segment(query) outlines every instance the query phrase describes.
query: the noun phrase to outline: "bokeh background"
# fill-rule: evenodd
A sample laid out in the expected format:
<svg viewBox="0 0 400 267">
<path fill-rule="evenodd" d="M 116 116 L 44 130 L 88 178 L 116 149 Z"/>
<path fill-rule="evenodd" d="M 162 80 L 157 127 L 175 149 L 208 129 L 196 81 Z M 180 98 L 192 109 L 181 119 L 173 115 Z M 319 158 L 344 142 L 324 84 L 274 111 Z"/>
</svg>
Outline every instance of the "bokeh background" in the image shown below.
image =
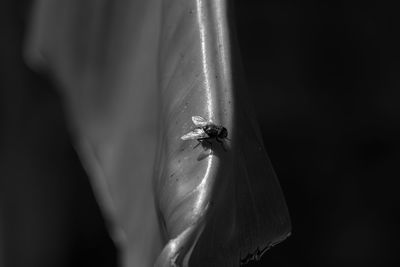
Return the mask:
<svg viewBox="0 0 400 267">
<path fill-rule="evenodd" d="M 247 266 L 398 266 L 399 234 L 397 215 L 400 201 L 398 190 L 400 149 L 399 135 L 400 131 L 400 52 L 398 11 L 394 1 L 299 1 L 236 0 L 236 16 L 237 34 L 249 91 L 256 109 L 266 147 L 282 185 L 292 218 L 293 234 L 289 239 L 268 251 L 260 261 Z M 72 146 L 60 95 L 49 78 L 32 72 L 23 62 L 21 51 L 32 1 L 11 1 L 0 1 L 0 266 L 12 267 L 39 266 L 117 266 L 118 253 L 106 231 L 107 221 L 102 217 L 86 175 Z"/>
</svg>

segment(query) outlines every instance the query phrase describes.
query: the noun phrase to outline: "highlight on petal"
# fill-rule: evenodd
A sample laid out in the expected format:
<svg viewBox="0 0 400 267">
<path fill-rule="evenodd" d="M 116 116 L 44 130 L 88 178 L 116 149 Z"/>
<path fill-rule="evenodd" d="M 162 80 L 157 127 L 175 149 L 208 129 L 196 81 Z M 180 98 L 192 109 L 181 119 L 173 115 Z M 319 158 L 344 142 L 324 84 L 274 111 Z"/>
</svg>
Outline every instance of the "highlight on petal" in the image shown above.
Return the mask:
<svg viewBox="0 0 400 267">
<path fill-rule="evenodd" d="M 156 204 L 159 208 L 160 221 L 164 228 L 167 243 L 157 261 L 156 266 L 238 266 L 252 260 L 257 260 L 270 247 L 280 242 L 290 234 L 290 221 L 283 195 L 269 159 L 265 152 L 260 135 L 244 91 L 245 87 L 241 76 L 236 45 L 229 23 L 230 7 L 225 1 L 176 1 L 164 2 L 160 46 L 160 68 L 161 80 L 159 89 L 161 93 L 160 136 L 157 164 L 159 168 L 155 175 Z M 194 142 L 182 142 L 178 137 L 190 130 L 192 117 L 197 115 L 227 127 L 231 139 L 225 151 L 215 144 L 206 147 L 202 146 L 193 149 Z"/>
</svg>

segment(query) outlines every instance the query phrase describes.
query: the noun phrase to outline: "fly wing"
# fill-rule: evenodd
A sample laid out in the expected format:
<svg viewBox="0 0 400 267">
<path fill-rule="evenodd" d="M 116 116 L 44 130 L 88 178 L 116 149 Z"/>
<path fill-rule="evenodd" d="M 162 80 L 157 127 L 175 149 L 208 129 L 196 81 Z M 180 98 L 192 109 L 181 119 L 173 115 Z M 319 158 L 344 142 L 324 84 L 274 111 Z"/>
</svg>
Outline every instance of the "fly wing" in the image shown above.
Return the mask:
<svg viewBox="0 0 400 267">
<path fill-rule="evenodd" d="M 202 127 L 208 124 L 208 123 L 203 117 L 199 116 L 193 116 L 192 119 L 193 122 L 196 126 L 201 127 Z"/>
<path fill-rule="evenodd" d="M 202 129 L 198 128 L 197 128 L 192 131 L 186 134 L 181 137 L 182 140 L 189 140 L 193 139 L 204 138 L 208 136 Z"/>
</svg>

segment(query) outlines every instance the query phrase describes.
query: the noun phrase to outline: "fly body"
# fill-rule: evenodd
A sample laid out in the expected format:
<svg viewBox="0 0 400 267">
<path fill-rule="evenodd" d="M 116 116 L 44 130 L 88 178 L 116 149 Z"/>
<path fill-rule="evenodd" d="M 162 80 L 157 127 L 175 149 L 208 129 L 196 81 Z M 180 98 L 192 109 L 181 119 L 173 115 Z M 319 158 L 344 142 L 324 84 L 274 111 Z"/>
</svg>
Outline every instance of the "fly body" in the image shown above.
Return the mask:
<svg viewBox="0 0 400 267">
<path fill-rule="evenodd" d="M 221 125 L 217 125 L 211 122 L 206 121 L 205 119 L 199 116 L 192 116 L 192 120 L 196 128 L 190 132 L 186 134 L 181 137 L 182 140 L 192 140 L 196 139 L 199 143 L 194 147 L 196 147 L 204 141 L 211 145 L 212 145 L 211 140 L 215 139 L 219 143 L 220 143 L 224 150 L 226 150 L 223 144 L 223 140 L 228 138 L 228 132 L 226 128 Z"/>
</svg>

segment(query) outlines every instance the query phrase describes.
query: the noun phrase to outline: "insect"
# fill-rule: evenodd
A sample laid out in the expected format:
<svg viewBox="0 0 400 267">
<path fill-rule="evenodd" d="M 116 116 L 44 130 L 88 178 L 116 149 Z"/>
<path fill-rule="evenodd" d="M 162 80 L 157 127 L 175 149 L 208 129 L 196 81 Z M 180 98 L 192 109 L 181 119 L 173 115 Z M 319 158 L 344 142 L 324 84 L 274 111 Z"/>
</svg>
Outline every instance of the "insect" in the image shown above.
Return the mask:
<svg viewBox="0 0 400 267">
<path fill-rule="evenodd" d="M 186 134 L 181 137 L 182 140 L 192 140 L 196 139 L 199 143 L 193 148 L 195 148 L 204 141 L 211 145 L 213 144 L 209 140 L 214 139 L 219 143 L 220 143 L 222 147 L 226 152 L 223 142 L 224 139 L 231 140 L 226 136 L 228 136 L 228 132 L 226 128 L 221 125 L 217 125 L 211 122 L 206 121 L 205 119 L 200 116 L 192 116 L 192 120 L 196 128 L 190 132 Z"/>
</svg>

